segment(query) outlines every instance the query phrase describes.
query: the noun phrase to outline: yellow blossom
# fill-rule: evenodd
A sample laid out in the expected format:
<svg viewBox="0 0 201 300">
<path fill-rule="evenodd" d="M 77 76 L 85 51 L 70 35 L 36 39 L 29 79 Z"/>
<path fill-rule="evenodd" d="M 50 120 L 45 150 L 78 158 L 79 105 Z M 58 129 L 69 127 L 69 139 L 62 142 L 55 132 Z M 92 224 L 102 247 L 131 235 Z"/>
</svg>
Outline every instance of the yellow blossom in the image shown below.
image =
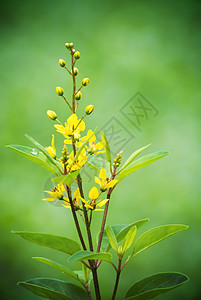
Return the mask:
<svg viewBox="0 0 201 300">
<path fill-rule="evenodd" d="M 77 188 L 73 195 L 74 196 L 73 203 L 75 210 L 77 210 L 81 209 L 82 205 L 79 205 L 79 201 L 81 198 L 81 197 L 80 193 L 79 188 Z M 70 202 L 66 204 L 62 204 L 62 206 L 66 207 L 71 209 Z"/>
<path fill-rule="evenodd" d="M 86 201 L 86 200 L 82 198 L 82 202 L 84 203 L 85 207 L 89 208 L 91 210 L 99 211 L 103 211 L 103 209 L 98 209 L 95 207 L 101 207 L 105 205 L 109 200 L 110 199 L 98 200 L 97 202 L 98 196 L 99 198 L 99 193 L 97 188 L 96 187 L 92 187 L 92 188 L 89 192 L 89 196 L 90 200 L 88 201 Z"/>
<path fill-rule="evenodd" d="M 83 120 L 78 120 L 77 115 L 74 113 L 68 118 L 66 124 L 65 122 L 65 126 L 61 125 L 54 125 L 58 132 L 62 134 L 67 138 L 72 136 L 73 134 L 75 138 L 75 139 L 79 139 L 80 135 L 80 131 L 84 131 L 85 127 L 85 124 Z M 64 142 L 68 143 L 68 140 Z"/>
<path fill-rule="evenodd" d="M 46 150 L 51 156 L 52 157 L 55 159 L 56 159 L 56 150 L 54 144 L 54 135 L 52 135 L 52 137 L 51 146 L 45 147 Z"/>
<path fill-rule="evenodd" d="M 44 191 L 47 193 L 52 197 L 50 198 L 45 198 L 41 200 L 50 201 L 61 200 L 68 201 L 68 198 L 66 197 L 64 197 L 63 193 L 65 190 L 63 183 L 59 183 L 57 186 L 50 191 Z"/>
<path fill-rule="evenodd" d="M 97 177 L 95 177 L 95 182 L 100 185 L 100 190 L 103 192 L 112 187 L 116 184 L 117 184 L 118 180 L 109 180 L 106 175 L 106 170 L 103 168 L 102 167 L 99 173 L 99 178 Z"/>
<path fill-rule="evenodd" d="M 82 141 L 87 140 L 91 135 L 93 136 L 89 139 L 88 146 L 86 146 L 87 153 L 90 155 L 97 155 L 101 153 L 103 153 L 106 151 L 101 149 L 105 148 L 104 147 L 104 143 L 103 141 L 96 143 L 95 140 L 96 142 L 96 137 L 92 130 L 88 130 L 87 135 L 79 140 Z M 101 150 L 103 151 L 100 151 Z"/>
<path fill-rule="evenodd" d="M 87 156 L 86 151 L 87 150 L 83 149 L 82 150 L 76 161 L 75 161 L 72 166 L 72 164 L 74 157 L 74 151 L 71 152 L 69 156 L 68 163 L 68 167 L 72 168 L 71 169 L 71 171 L 75 171 L 81 169 L 84 164 L 85 164 L 87 160 Z"/>
</svg>

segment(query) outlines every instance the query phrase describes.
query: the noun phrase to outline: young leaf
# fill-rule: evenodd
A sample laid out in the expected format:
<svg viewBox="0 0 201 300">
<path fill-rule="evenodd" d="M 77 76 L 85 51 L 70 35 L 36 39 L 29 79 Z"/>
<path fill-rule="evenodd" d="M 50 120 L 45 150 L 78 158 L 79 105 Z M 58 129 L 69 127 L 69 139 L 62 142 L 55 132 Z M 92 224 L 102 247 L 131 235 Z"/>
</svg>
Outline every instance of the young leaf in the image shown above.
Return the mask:
<svg viewBox="0 0 201 300">
<path fill-rule="evenodd" d="M 167 155 L 170 152 L 160 151 L 162 152 L 158 152 L 146 155 L 137 160 L 126 169 L 120 172 L 118 179 L 119 181 L 121 180 L 132 173 L 148 165 L 153 163 L 154 162 Z"/>
<path fill-rule="evenodd" d="M 124 164 L 119 171 L 119 172 L 126 168 L 142 151 L 151 145 L 152 144 L 149 144 L 139 149 L 132 153 L 125 163 Z"/>
<path fill-rule="evenodd" d="M 86 260 L 90 260 L 94 259 L 108 261 L 112 261 L 112 255 L 109 253 L 103 252 L 97 253 L 89 251 L 79 251 L 70 257 L 68 261 L 70 262 Z"/>
<path fill-rule="evenodd" d="M 78 300 L 83 299 L 81 300 L 85 300 L 89 299 L 84 289 L 80 288 L 80 287 L 70 283 L 65 282 L 60 280 L 43 278 L 35 278 L 37 279 L 32 279 L 25 282 L 18 282 L 18 286 L 22 286 L 38 296 L 50 299 L 59 300 Z"/>
<path fill-rule="evenodd" d="M 60 251 L 68 254 L 72 255 L 81 249 L 79 245 L 76 241 L 69 239 L 68 238 L 55 235 L 47 234 L 43 233 L 27 232 L 15 231 L 11 232 L 19 235 L 24 239 L 28 241 L 33 243 Z"/>
<path fill-rule="evenodd" d="M 137 228 L 136 226 L 133 226 L 128 232 L 126 235 L 123 247 L 123 253 L 129 249 L 133 242 L 136 234 Z"/>
<path fill-rule="evenodd" d="M 132 257 L 136 255 L 142 251 L 159 242 L 176 233 L 184 230 L 188 228 L 188 226 L 184 225 L 180 225 L 174 224 L 172 225 L 165 225 L 157 227 L 154 228 L 142 234 L 136 241 L 134 245 L 134 248 L 132 253 Z"/>
<path fill-rule="evenodd" d="M 133 224 L 124 224 L 112 225 L 111 227 L 116 237 L 117 241 L 118 242 L 119 242 L 124 239 L 127 233 L 130 229 L 132 227 L 135 225 L 138 229 L 145 223 L 149 221 L 149 219 L 143 219 L 136 222 L 131 223 Z M 102 242 L 101 247 L 102 251 L 109 251 L 111 247 L 109 241 L 108 237 L 106 233 L 106 230 L 104 230 Z M 97 243 L 99 238 L 99 233 L 97 236 Z"/>
<path fill-rule="evenodd" d="M 53 164 L 60 170 L 61 168 L 61 164 L 56 160 L 51 157 L 51 156 L 41 144 L 40 144 L 30 136 L 26 134 L 25 135 L 39 150 L 47 157 L 49 161 Z"/>
<path fill-rule="evenodd" d="M 43 153 L 33 148 L 28 147 L 19 145 L 7 145 L 6 147 L 15 151 L 24 157 L 38 164 L 46 169 L 52 173 L 57 176 L 58 171 L 55 167 L 47 158 Z"/>
<path fill-rule="evenodd" d="M 60 182 L 66 184 L 68 186 L 72 185 L 73 182 L 80 172 L 80 170 L 78 170 L 73 172 L 72 172 L 66 175 L 60 176 L 52 179 L 52 182 Z"/>
<path fill-rule="evenodd" d="M 45 258 L 41 257 L 33 257 L 33 259 L 34 259 L 41 262 L 53 267 L 53 268 L 57 269 L 66 274 L 76 279 L 81 282 L 82 281 L 76 273 L 65 266 L 61 264 Z"/>
<path fill-rule="evenodd" d="M 116 238 L 116 237 L 111 227 L 107 225 L 106 228 L 106 233 L 108 237 L 111 247 L 117 252 L 118 250 L 118 244 Z"/>
<path fill-rule="evenodd" d="M 189 280 L 189 279 L 186 275 L 179 273 L 158 273 L 143 279 L 143 280 L 137 282 L 132 286 L 131 286 L 127 292 L 126 297 L 124 300 L 145 300 L 154 298 L 159 295 L 178 287 Z"/>
<path fill-rule="evenodd" d="M 106 152 L 106 156 L 109 163 L 110 163 L 110 167 L 112 166 L 111 155 L 109 144 L 103 132 L 100 131 L 101 136 L 103 141 L 104 141 L 105 146 L 104 147 Z"/>
</svg>

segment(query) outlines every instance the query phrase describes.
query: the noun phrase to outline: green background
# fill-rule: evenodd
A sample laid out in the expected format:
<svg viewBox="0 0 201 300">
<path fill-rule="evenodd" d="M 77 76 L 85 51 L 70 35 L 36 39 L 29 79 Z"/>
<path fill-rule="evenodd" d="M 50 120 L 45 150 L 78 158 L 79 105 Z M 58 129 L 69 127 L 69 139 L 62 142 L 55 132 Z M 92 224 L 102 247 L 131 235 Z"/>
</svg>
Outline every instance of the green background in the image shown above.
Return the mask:
<svg viewBox="0 0 201 300">
<path fill-rule="evenodd" d="M 136 281 L 157 272 L 176 271 L 187 274 L 191 279 L 189 283 L 182 287 L 158 298 L 163 299 L 199 299 L 200 291 L 200 265 L 201 261 L 200 222 L 200 139 L 200 100 L 199 96 L 200 80 L 200 1 L 64 1 L 14 1 L 1 2 L 1 54 L 0 58 L 1 144 L 1 180 L 0 184 L 1 198 L 0 220 L 1 232 L 0 262 L 2 299 L 38 299 L 25 289 L 16 286 L 17 281 L 37 277 L 66 278 L 61 273 L 30 258 L 34 256 L 43 256 L 63 263 L 67 263 L 67 257 L 61 253 L 31 244 L 11 234 L 11 229 L 52 233 L 77 239 L 70 211 L 42 202 L 44 186 L 49 178 L 48 172 L 40 167 L 5 148 L 5 144 L 23 144 L 30 145 L 23 133 L 28 133 L 45 146 L 50 145 L 51 135 L 54 131 L 51 121 L 46 116 L 46 109 L 56 110 L 60 120 L 64 121 L 69 114 L 68 109 L 55 92 L 56 85 L 64 87 L 66 95 L 71 95 L 71 82 L 65 71 L 58 66 L 58 58 L 64 58 L 68 63 L 69 57 L 63 43 L 73 41 L 76 49 L 81 52 L 78 81 L 85 77 L 90 77 L 90 85 L 83 90 L 83 98 L 80 102 L 80 117 L 86 104 L 95 104 L 95 112 L 88 118 L 87 128 L 94 128 L 103 125 L 114 116 L 135 136 L 124 148 L 124 159 L 133 151 L 151 142 L 152 146 L 145 153 L 160 150 L 169 150 L 171 155 L 154 164 L 131 175 L 118 186 L 113 196 L 108 217 L 108 224 L 129 223 L 139 219 L 149 217 L 150 221 L 139 232 L 161 224 L 181 223 L 189 225 L 190 229 L 175 236 L 145 251 L 129 264 L 122 275 L 117 298 L 123 298 L 128 288 Z M 118 111 L 138 90 L 159 110 L 158 116 L 142 122 L 141 133 Z M 113 287 L 114 270 L 105 263 L 100 269 L 100 282 L 103 292 L 103 299 L 107 300 Z M 97 217 L 93 224 L 94 236 L 101 218 L 101 213 L 97 213 Z M 56 133 L 56 142 L 61 143 L 62 137 Z M 74 264 L 75 269 L 79 269 L 79 264 Z"/>
</svg>

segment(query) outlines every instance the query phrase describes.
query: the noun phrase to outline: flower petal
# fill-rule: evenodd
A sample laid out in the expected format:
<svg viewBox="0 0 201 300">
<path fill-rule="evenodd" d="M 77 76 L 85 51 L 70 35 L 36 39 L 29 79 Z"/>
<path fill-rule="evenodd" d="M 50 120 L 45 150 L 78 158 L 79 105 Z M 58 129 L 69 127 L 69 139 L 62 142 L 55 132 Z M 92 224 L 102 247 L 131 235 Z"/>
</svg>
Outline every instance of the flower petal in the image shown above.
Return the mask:
<svg viewBox="0 0 201 300">
<path fill-rule="evenodd" d="M 102 167 L 99 173 L 99 178 L 103 179 L 102 180 L 102 181 L 106 181 L 106 170 L 103 168 Z"/>
<path fill-rule="evenodd" d="M 106 186 L 107 189 L 113 187 L 116 183 L 117 185 L 118 180 L 112 180 L 108 182 Z"/>
<path fill-rule="evenodd" d="M 89 191 L 89 195 L 90 199 L 97 199 L 99 195 L 98 189 L 95 187 L 91 187 L 93 188 Z"/>
<path fill-rule="evenodd" d="M 105 205 L 109 200 L 110 199 L 105 199 L 103 200 L 96 205 L 99 207 L 101 207 Z"/>
<path fill-rule="evenodd" d="M 101 180 L 97 177 L 95 177 L 95 182 L 100 185 L 101 185 Z"/>
</svg>

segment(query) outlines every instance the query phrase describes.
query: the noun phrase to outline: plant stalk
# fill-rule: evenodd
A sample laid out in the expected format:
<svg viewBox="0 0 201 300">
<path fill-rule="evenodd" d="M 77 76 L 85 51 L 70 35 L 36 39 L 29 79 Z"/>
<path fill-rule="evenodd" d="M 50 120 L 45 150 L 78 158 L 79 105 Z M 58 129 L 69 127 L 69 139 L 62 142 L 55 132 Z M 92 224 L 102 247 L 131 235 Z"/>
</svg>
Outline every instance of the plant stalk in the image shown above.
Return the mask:
<svg viewBox="0 0 201 300">
<path fill-rule="evenodd" d="M 118 267 L 117 271 L 116 280 L 113 292 L 112 299 L 113 300 L 115 300 L 118 287 L 120 277 L 121 271 L 121 265 L 122 259 L 119 259 Z"/>
</svg>

